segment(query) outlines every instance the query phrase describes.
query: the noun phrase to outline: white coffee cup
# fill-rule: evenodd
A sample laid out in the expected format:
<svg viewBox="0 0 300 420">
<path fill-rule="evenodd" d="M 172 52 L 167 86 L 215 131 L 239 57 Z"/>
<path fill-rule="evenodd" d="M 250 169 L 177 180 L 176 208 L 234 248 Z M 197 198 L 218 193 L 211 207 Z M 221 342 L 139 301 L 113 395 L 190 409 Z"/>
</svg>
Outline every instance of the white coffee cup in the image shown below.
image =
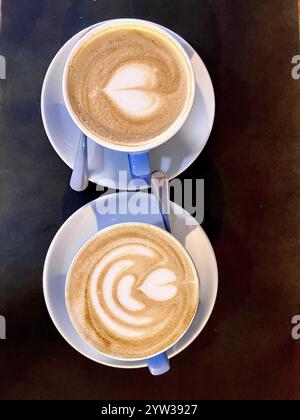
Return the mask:
<svg viewBox="0 0 300 420">
<path fill-rule="evenodd" d="M 115 150 L 128 153 L 130 167 L 133 178 L 142 178 L 149 182 L 149 176 L 151 172 L 151 168 L 148 150 L 155 148 L 171 139 L 182 127 L 189 115 L 193 106 L 195 95 L 195 78 L 193 68 L 190 59 L 181 44 L 168 32 L 152 22 L 136 19 L 117 19 L 105 22 L 90 30 L 82 37 L 79 40 L 72 49 L 65 66 L 63 76 L 63 95 L 65 104 L 70 115 L 74 122 L 83 133 L 92 140 L 104 147 Z M 74 57 L 78 51 L 91 37 L 109 27 L 127 25 L 131 23 L 136 24 L 142 27 L 148 27 L 167 37 L 175 46 L 185 60 L 189 70 L 190 92 L 187 102 L 184 109 L 175 121 L 167 130 L 153 138 L 151 141 L 144 145 L 120 145 L 112 143 L 90 131 L 79 119 L 73 109 L 69 97 L 67 83 L 70 66 Z"/>
<path fill-rule="evenodd" d="M 128 358 L 124 359 L 101 351 L 95 348 L 96 351 L 102 355 L 119 361 L 134 362 L 144 360 L 147 362 L 150 372 L 154 375 L 160 375 L 166 372 L 170 369 L 169 360 L 167 354 L 167 350 L 178 342 L 188 330 L 194 319 L 197 309 L 197 305 L 192 317 L 187 325 L 183 328 L 179 337 L 167 347 L 160 350 L 159 352 L 147 355 L 147 357 L 135 358 Z M 66 279 L 65 290 L 66 307 L 71 321 L 76 330 L 76 327 L 72 320 L 73 319 L 68 301 L 68 288 L 72 274 L 72 270 L 78 259 L 86 249 L 97 237 L 105 235 L 110 230 L 116 229 L 120 226 L 128 225 L 128 227 L 150 226 L 145 223 L 130 222 L 126 223 L 112 225 L 101 230 L 94 235 L 86 242 L 81 247 L 76 254 L 69 268 Z M 171 239 L 181 251 L 190 261 L 194 271 L 195 277 L 198 278 L 198 274 L 196 268 L 192 259 L 185 247 L 170 233 L 163 229 L 157 226 L 151 226 L 151 228 L 166 236 L 169 241 Z M 85 337 L 81 336 L 81 338 L 85 341 L 87 345 L 92 346 L 91 344 L 86 341 Z M 198 306 L 199 302 L 199 283 L 198 285 Z M 76 332 L 80 335 L 79 331 Z"/>
</svg>

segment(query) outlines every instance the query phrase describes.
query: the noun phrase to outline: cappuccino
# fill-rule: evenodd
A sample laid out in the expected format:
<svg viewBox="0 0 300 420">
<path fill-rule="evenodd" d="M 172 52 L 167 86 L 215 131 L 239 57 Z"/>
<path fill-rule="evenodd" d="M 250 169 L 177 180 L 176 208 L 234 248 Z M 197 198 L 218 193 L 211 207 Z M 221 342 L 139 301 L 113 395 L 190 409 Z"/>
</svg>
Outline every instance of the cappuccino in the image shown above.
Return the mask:
<svg viewBox="0 0 300 420">
<path fill-rule="evenodd" d="M 145 224 L 134 223 L 118 225 L 101 231 L 84 246 L 75 259 L 68 274 L 66 293 L 66 300 L 69 314 L 73 324 L 81 337 L 94 348 L 109 356 L 124 360 L 147 358 L 167 349 L 181 337 L 190 324 L 197 309 L 199 298 L 199 287 L 197 273 L 192 261 L 186 250 L 171 235 L 157 227 Z"/>
<path fill-rule="evenodd" d="M 150 26 L 135 23 L 104 26 L 87 39 L 74 54 L 69 65 L 67 77 L 67 89 L 70 105 L 75 115 L 86 128 L 98 138 L 117 146 L 143 146 L 148 144 L 167 130 L 183 115 L 189 104 L 193 89 L 192 84 L 191 70 L 186 57 L 174 41 L 165 34 Z"/>
</svg>

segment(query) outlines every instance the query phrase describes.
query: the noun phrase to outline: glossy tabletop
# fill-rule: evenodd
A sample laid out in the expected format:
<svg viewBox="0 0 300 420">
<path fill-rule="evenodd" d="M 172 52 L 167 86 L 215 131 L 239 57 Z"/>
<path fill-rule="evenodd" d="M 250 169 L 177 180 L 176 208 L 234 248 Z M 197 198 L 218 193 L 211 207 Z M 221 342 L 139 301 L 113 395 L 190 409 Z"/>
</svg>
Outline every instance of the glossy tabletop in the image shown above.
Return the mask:
<svg viewBox="0 0 300 420">
<path fill-rule="evenodd" d="M 293 80 L 291 60 L 298 52 L 298 0 L 94 0 L 25 0 L 17 2 L 1 0 L 0 55 L 6 58 L 6 80 L 0 80 L 0 314 L 6 318 L 7 338 L 0 341 L 0 399 L 287 399 L 300 398 L 300 341 L 291 339 L 292 317 L 300 313 L 299 258 L 300 244 L 300 154 L 299 81 Z M 45 72 L 58 49 L 73 35 L 82 29 L 102 20 L 120 17 L 135 17 L 157 22 L 180 34 L 197 50 L 210 72 L 215 88 L 217 105 L 215 125 L 209 141 L 202 154 L 179 178 L 203 178 L 205 182 L 205 215 L 203 226 L 213 244 L 219 265 L 220 289 L 214 313 L 203 333 L 189 348 L 172 360 L 172 371 L 163 377 L 152 377 L 146 369 L 125 371 L 98 365 L 75 352 L 57 332 L 48 315 L 42 294 L 42 272 L 45 255 L 53 237 L 63 222 L 76 210 L 99 195 L 93 183 L 85 193 L 76 193 L 69 189 L 70 169 L 61 161 L 52 148 L 43 129 L 40 112 L 40 93 Z"/>
</svg>

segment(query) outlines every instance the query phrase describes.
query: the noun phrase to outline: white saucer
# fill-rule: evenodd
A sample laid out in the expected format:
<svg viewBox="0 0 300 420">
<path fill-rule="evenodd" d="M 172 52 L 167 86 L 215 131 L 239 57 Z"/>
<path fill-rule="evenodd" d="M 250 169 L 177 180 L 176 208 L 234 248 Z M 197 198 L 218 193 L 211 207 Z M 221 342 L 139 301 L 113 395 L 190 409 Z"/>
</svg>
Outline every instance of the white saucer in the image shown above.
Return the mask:
<svg viewBox="0 0 300 420">
<path fill-rule="evenodd" d="M 145 197 L 145 193 L 139 192 L 122 192 L 122 193 L 103 196 L 89 203 L 77 211 L 65 222 L 56 235 L 51 244 L 45 261 L 43 277 L 43 287 L 46 304 L 50 315 L 57 329 L 69 344 L 86 357 L 96 362 L 114 367 L 125 368 L 135 368 L 148 366 L 144 361 L 129 362 L 116 360 L 103 356 L 83 341 L 76 332 L 68 316 L 65 300 L 65 284 L 67 271 L 76 253 L 83 244 L 87 240 L 98 231 L 113 224 L 128 222 L 141 222 L 148 223 L 163 227 L 163 222 L 154 195 L 147 194 L 152 214 L 141 214 L 137 215 L 119 214 L 115 215 L 103 214 L 102 208 L 113 208 L 117 199 L 117 208 L 122 209 L 135 194 L 136 202 L 139 197 Z M 199 275 L 200 289 L 200 303 L 194 320 L 189 329 L 176 345 L 169 349 L 168 353 L 169 357 L 173 357 L 191 344 L 203 329 L 211 314 L 216 300 L 218 285 L 218 273 L 216 260 L 213 249 L 205 233 L 193 217 L 179 206 L 173 203 L 174 218 L 171 222 L 172 233 L 188 250 L 194 262 Z"/>
<path fill-rule="evenodd" d="M 152 150 L 150 156 L 153 170 L 160 169 L 167 173 L 169 179 L 176 177 L 191 165 L 193 161 L 197 158 L 203 149 L 210 135 L 214 121 L 215 109 L 215 98 L 213 86 L 208 72 L 202 60 L 193 48 L 181 37 L 168 29 L 164 28 L 180 42 L 191 59 L 196 81 L 196 93 L 194 107 L 188 119 L 183 127 L 174 137 L 164 144 Z M 49 139 L 53 147 L 61 158 L 69 167 L 73 168 L 79 135 L 79 130 L 70 117 L 64 104 L 62 89 L 62 80 L 63 70 L 68 56 L 73 46 L 82 35 L 100 23 L 84 30 L 72 37 L 60 50 L 54 58 L 48 69 L 43 85 L 41 100 L 41 108 L 43 123 Z M 127 153 L 115 151 L 105 148 L 89 139 L 88 148 L 88 162 L 90 177 L 90 181 L 100 185 L 124 190 L 128 189 L 127 180 L 119 180 L 119 171 L 129 171 Z"/>
</svg>

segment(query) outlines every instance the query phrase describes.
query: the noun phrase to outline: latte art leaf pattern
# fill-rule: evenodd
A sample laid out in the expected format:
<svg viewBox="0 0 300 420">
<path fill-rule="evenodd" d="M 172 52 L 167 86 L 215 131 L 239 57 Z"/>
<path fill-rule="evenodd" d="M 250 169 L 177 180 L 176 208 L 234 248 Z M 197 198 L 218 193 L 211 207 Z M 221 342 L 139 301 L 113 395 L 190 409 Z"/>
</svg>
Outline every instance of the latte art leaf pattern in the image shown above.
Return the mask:
<svg viewBox="0 0 300 420">
<path fill-rule="evenodd" d="M 179 336 L 190 321 L 197 307 L 198 295 L 198 283 L 195 270 L 190 260 L 182 253 L 177 244 L 158 229 L 150 226 L 137 224 L 132 226 L 122 225 L 101 234 L 85 249 L 73 266 L 67 292 L 67 301 L 72 320 L 79 333 L 94 347 L 104 353 L 123 358 L 142 357 L 153 354 L 166 347 L 174 341 L 174 337 Z"/>
<path fill-rule="evenodd" d="M 155 321 L 152 317 L 144 317 L 137 314 L 130 314 L 132 304 L 133 305 L 141 310 L 145 308 L 145 304 L 134 298 L 134 286 L 136 282 L 135 276 L 130 274 L 123 276 L 123 273 L 125 273 L 133 267 L 135 263 L 134 258 L 137 256 L 149 257 L 154 260 L 157 256 L 157 252 L 142 245 L 121 246 L 108 253 L 98 263 L 92 274 L 89 288 L 90 302 L 94 315 L 110 329 L 117 334 L 133 337 L 137 337 L 147 334 L 147 329 L 138 330 L 133 328 L 135 326 L 145 326 Z M 177 292 L 176 286 L 170 286 L 168 282 L 176 280 L 176 274 L 169 269 L 163 268 L 150 272 L 139 288 L 147 296 L 151 299 L 158 301 L 162 301 L 169 300 L 175 296 Z M 117 300 L 115 300 L 113 292 L 117 287 Z M 125 259 L 129 254 L 134 259 Z M 102 303 L 98 296 L 103 296 L 103 303 Z M 128 295 L 129 300 L 125 299 Z M 128 325 L 125 328 L 124 323 Z M 118 287 L 121 283 L 122 287 Z"/>
</svg>

